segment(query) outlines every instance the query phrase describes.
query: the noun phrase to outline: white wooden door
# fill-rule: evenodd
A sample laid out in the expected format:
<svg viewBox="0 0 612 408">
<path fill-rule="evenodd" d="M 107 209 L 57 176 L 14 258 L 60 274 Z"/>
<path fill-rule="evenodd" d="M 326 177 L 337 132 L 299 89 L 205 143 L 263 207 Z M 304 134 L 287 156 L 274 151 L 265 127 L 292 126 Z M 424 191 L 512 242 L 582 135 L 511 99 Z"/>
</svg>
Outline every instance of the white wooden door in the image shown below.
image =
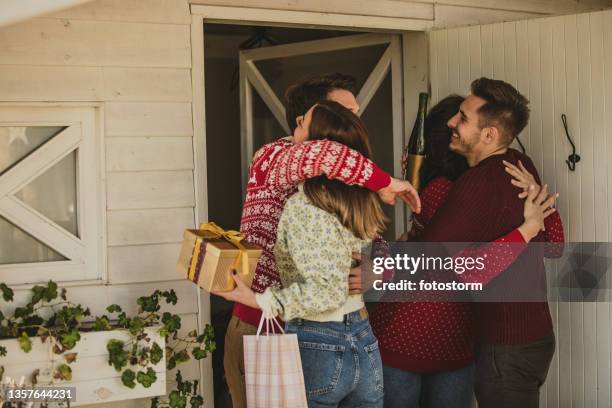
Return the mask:
<svg viewBox="0 0 612 408">
<path fill-rule="evenodd" d="M 243 190 L 245 190 L 249 165 L 255 151 L 273 139 L 262 137 L 262 133 L 271 133 L 275 139 L 289 134 L 282 97 L 286 87 L 307 77 L 326 72 L 340 72 L 356 77 L 359 88 L 357 99 L 360 106 L 359 114 L 368 127 L 374 152 L 374 160 L 385 170 L 397 177 L 401 177 L 401 152 L 403 145 L 404 112 L 402 98 L 403 88 L 402 84 L 401 39 L 399 35 L 383 34 L 360 34 L 253 49 L 240 52 L 241 139 Z M 404 209 L 399 204 L 394 210 L 387 209 L 391 220 L 387 234 L 392 237 L 404 228 Z M 263 124 L 257 119 L 262 110 L 267 108 L 268 122 Z"/>
</svg>

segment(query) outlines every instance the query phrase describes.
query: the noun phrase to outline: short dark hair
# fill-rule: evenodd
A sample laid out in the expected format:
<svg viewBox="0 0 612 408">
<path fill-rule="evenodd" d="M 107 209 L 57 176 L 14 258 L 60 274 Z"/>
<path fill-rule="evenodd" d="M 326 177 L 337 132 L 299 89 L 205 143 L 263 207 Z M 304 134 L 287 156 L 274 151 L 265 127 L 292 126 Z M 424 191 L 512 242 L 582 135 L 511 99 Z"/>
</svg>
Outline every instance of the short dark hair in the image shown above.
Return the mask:
<svg viewBox="0 0 612 408">
<path fill-rule="evenodd" d="M 328 73 L 309 78 L 291 86 L 286 90 L 284 98 L 285 99 L 286 119 L 292 134 L 296 127 L 296 117 L 303 115 L 314 105 L 318 102 L 327 99 L 327 95 L 332 91 L 338 89 L 346 90 L 356 94 L 356 81 L 354 77 L 339 73 Z"/>
<path fill-rule="evenodd" d="M 479 126 L 482 128 L 490 126 L 494 126 L 498 128 L 502 134 L 503 140 L 506 145 L 510 145 L 514 139 L 526 126 L 530 117 L 529 101 L 515 88 L 511 85 L 503 81 L 482 77 L 472 82 L 471 87 L 471 93 L 487 101 L 479 110 L 480 120 Z"/>
<path fill-rule="evenodd" d="M 443 177 L 455 182 L 469 167 L 464 157 L 450 150 L 449 145 L 451 141 L 452 131 L 448 126 L 447 123 L 459 110 L 461 104 L 465 98 L 458 95 L 451 95 L 444 98 L 431 108 L 425 120 L 424 128 L 425 138 L 425 152 L 426 158 L 420 170 L 420 182 L 421 188 L 425 188 L 429 182 L 439 177 Z"/>
</svg>

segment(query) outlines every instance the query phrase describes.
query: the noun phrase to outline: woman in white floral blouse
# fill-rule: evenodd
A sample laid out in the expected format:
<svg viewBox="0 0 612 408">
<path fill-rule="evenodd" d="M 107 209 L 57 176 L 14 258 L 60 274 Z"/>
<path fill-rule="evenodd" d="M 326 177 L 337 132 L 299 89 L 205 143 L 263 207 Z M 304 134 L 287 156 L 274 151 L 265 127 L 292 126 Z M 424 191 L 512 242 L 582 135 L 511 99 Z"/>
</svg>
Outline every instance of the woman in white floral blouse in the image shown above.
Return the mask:
<svg viewBox="0 0 612 408">
<path fill-rule="evenodd" d="M 322 177 L 306 181 L 286 203 L 279 223 L 275 253 L 283 288 L 270 288 L 258 295 L 236 278 L 237 288 L 232 292 L 220 294 L 227 299 L 261 309 L 269 316 L 278 316 L 287 322 L 287 332 L 297 333 L 303 365 L 309 407 L 342 407 L 381 408 L 383 401 L 383 384 L 382 367 L 377 341 L 372 332 L 361 295 L 349 295 L 348 277 L 352 262 L 352 252 L 360 252 L 384 229 L 386 220 L 376 194 L 360 187 L 347 185 Z M 371 152 L 365 127 L 356 115 L 335 102 L 322 101 L 308 111 L 296 132 L 303 132 L 310 139 L 328 139 L 337 141 L 371 158 Z"/>
</svg>

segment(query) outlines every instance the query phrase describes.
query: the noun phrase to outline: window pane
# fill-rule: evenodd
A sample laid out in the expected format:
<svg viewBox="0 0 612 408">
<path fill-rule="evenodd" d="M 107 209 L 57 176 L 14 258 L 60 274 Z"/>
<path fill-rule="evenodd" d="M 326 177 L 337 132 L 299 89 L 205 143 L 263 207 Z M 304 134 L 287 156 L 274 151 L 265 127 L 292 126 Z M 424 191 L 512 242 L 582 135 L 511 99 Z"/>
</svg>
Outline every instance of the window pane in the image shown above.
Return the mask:
<svg viewBox="0 0 612 408">
<path fill-rule="evenodd" d="M 76 173 L 76 167 L 77 153 L 75 150 L 35 179 L 14 195 L 30 207 L 38 211 L 77 237 L 78 235 Z"/>
<path fill-rule="evenodd" d="M 42 262 L 68 260 L 66 258 L 17 227 L 4 218 L 0 216 L 0 264 L 14 264 L 19 263 Z"/>
<path fill-rule="evenodd" d="M 255 89 L 251 92 L 253 93 L 253 142 L 254 140 L 253 152 L 255 152 L 265 144 L 272 142 L 280 138 L 288 136 L 276 119 L 273 114 Z"/>
<path fill-rule="evenodd" d="M 34 151 L 39 147 L 66 128 L 61 126 L 40 126 L 14 127 L 0 126 L 0 175 Z"/>
</svg>

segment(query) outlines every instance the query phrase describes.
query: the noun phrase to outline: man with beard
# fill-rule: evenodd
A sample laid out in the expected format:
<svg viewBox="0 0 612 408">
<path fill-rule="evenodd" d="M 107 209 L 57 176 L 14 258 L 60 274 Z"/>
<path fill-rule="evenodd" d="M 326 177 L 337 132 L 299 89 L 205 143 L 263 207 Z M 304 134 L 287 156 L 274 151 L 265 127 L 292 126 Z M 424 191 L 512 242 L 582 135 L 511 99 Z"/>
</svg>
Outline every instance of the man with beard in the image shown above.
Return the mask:
<svg viewBox="0 0 612 408">
<path fill-rule="evenodd" d="M 470 96 L 461 104 L 459 112 L 449 120 L 448 125 L 453 131 L 450 149 L 465 157 L 470 168 L 454 184 L 445 203 L 437 212 L 418 240 L 425 242 L 489 242 L 513 230 L 523 222 L 523 201 L 517 198 L 518 191 L 510 182 L 511 177 L 504 169 L 504 160 L 515 165 L 520 161 L 541 185 L 537 172 L 530 158 L 508 147 L 527 124 L 529 117 L 528 100 L 509 84 L 502 81 L 480 78 L 472 83 Z M 524 408 L 539 407 L 539 388 L 545 380 L 555 346 L 552 322 L 547 302 L 543 300 L 526 303 L 502 301 L 474 304 L 479 329 L 477 335 L 479 346 L 476 364 L 475 391 L 480 408 Z M 513 285 L 529 282 L 540 286 L 545 280 L 543 257 L 524 254 L 517 259 L 514 265 L 492 281 L 485 289 L 490 293 L 505 293 Z M 532 241 L 544 241 L 541 232 Z"/>
</svg>

